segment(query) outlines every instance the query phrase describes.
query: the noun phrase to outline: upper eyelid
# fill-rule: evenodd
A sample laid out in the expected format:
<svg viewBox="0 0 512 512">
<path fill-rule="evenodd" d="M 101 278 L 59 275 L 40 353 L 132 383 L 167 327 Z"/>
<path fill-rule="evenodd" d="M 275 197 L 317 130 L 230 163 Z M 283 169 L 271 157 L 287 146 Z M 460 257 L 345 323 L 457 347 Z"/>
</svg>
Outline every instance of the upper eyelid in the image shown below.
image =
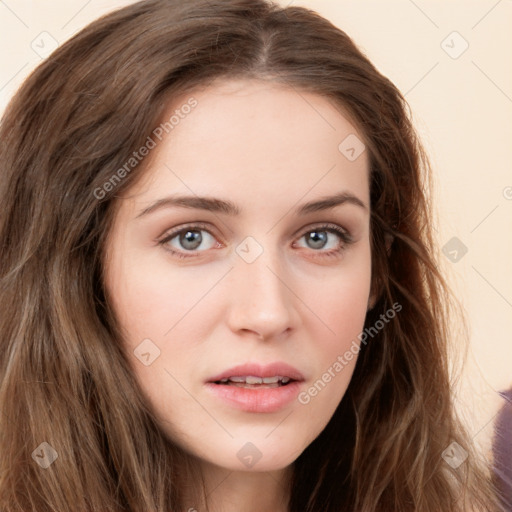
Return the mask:
<svg viewBox="0 0 512 512">
<path fill-rule="evenodd" d="M 212 236 L 217 237 L 209 224 L 195 223 L 186 224 L 182 227 L 178 227 L 167 230 L 157 239 L 161 241 L 164 240 L 168 240 L 173 238 L 182 233 L 188 230 L 197 231 L 206 231 Z"/>
</svg>

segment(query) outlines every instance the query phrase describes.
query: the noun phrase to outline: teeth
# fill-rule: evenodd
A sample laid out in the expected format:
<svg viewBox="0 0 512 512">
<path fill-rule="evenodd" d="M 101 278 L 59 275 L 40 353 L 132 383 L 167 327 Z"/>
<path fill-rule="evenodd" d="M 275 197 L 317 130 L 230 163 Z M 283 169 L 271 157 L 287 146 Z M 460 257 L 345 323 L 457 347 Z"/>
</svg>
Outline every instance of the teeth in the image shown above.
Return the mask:
<svg viewBox="0 0 512 512">
<path fill-rule="evenodd" d="M 245 382 L 248 384 L 261 384 L 263 383 L 263 379 L 259 377 L 249 376 L 248 375 L 245 379 Z"/>
<path fill-rule="evenodd" d="M 258 384 L 238 383 L 228 383 L 227 385 L 229 386 L 240 387 L 248 389 L 261 389 L 263 388 L 268 389 L 273 388 L 277 388 L 283 386 L 278 383 L 266 384 Z"/>
<path fill-rule="evenodd" d="M 222 383 L 227 383 L 230 381 L 236 383 L 244 383 L 253 385 L 260 384 L 276 384 L 280 382 L 283 384 L 289 383 L 290 379 L 291 378 L 279 376 L 267 377 L 263 378 L 254 376 L 233 376 L 228 378 L 224 378 L 219 381 Z"/>
<path fill-rule="evenodd" d="M 236 382 L 241 383 L 246 382 L 246 381 L 245 377 L 235 376 L 225 380 L 231 380 L 232 382 Z"/>
</svg>

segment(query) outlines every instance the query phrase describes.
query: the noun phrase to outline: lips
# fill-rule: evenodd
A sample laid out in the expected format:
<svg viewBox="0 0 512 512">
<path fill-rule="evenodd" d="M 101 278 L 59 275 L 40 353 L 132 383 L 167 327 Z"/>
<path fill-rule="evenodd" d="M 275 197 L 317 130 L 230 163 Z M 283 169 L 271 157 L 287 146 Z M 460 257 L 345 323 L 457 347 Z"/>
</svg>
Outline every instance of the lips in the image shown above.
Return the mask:
<svg viewBox="0 0 512 512">
<path fill-rule="evenodd" d="M 255 363 L 240 365 L 230 368 L 208 379 L 207 382 L 212 383 L 238 383 L 244 385 L 259 385 L 263 384 L 274 385 L 284 385 L 292 381 L 303 381 L 304 377 L 299 370 L 283 362 L 276 362 L 266 365 L 262 365 Z"/>
<path fill-rule="evenodd" d="M 261 365 L 255 363 L 235 366 L 209 378 L 205 383 L 205 389 L 217 402 L 229 407 L 250 413 L 274 413 L 291 406 L 295 403 L 301 388 L 305 386 L 304 377 L 299 370 L 283 362 L 277 362 L 267 365 Z"/>
</svg>

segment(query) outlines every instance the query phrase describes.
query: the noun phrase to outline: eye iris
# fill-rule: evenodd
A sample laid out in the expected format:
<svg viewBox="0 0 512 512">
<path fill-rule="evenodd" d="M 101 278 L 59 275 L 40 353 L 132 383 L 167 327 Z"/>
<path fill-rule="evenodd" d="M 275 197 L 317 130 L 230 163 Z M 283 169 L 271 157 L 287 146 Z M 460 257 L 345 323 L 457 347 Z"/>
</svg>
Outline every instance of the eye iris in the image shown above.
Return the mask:
<svg viewBox="0 0 512 512">
<path fill-rule="evenodd" d="M 308 242 L 312 242 L 312 243 L 311 247 L 316 248 L 320 248 L 324 247 L 327 242 L 327 233 L 324 231 L 313 231 L 308 234 Z"/>
<path fill-rule="evenodd" d="M 189 230 L 185 232 L 180 235 L 180 244 L 186 249 L 192 250 L 197 248 L 201 244 L 202 240 L 202 236 L 200 231 Z"/>
</svg>

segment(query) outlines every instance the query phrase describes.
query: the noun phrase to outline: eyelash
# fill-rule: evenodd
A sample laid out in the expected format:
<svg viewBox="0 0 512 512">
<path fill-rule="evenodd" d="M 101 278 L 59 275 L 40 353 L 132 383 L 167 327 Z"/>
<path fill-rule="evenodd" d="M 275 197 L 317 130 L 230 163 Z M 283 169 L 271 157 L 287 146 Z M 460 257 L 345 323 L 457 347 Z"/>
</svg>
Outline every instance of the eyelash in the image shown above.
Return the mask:
<svg viewBox="0 0 512 512">
<path fill-rule="evenodd" d="M 338 248 L 327 251 L 317 250 L 312 252 L 318 252 L 323 257 L 338 257 L 348 246 L 354 242 L 352 237 L 349 232 L 334 224 L 327 223 L 310 228 L 300 235 L 299 240 L 307 234 L 316 231 L 324 231 L 338 235 L 342 243 Z M 200 252 L 205 251 L 188 251 L 193 254 L 187 254 L 183 252 L 175 250 L 165 245 L 174 238 L 179 235 L 188 231 L 206 231 L 213 237 L 215 236 L 210 232 L 209 225 L 198 223 L 196 224 L 188 225 L 167 233 L 163 239 L 158 241 L 158 245 L 163 246 L 165 250 L 181 259 L 198 257 Z"/>
</svg>

